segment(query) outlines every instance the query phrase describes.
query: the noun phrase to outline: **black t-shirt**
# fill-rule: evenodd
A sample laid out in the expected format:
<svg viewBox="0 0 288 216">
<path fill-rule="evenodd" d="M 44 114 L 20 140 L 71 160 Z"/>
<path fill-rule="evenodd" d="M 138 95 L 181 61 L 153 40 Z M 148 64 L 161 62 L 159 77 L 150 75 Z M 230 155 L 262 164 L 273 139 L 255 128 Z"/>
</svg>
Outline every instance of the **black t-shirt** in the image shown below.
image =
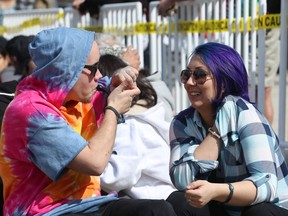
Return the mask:
<svg viewBox="0 0 288 216">
<path fill-rule="evenodd" d="M 0 83 L 0 130 L 2 126 L 2 122 L 5 111 L 7 107 L 14 97 L 13 94 L 15 92 L 18 81 L 10 81 L 6 82 Z M 3 212 L 3 205 L 4 201 L 3 196 L 3 187 L 2 180 L 0 177 L 0 212 Z"/>
<path fill-rule="evenodd" d="M 281 0 L 267 0 L 267 14 L 279 14 L 281 10 Z"/>
<path fill-rule="evenodd" d="M 14 98 L 13 93 L 15 93 L 16 87 L 18 83 L 18 81 L 14 80 L 15 81 L 11 81 L 0 83 L 0 124 L 2 127 L 2 122 L 4 114 L 5 111 L 8 105 L 12 100 Z"/>
</svg>

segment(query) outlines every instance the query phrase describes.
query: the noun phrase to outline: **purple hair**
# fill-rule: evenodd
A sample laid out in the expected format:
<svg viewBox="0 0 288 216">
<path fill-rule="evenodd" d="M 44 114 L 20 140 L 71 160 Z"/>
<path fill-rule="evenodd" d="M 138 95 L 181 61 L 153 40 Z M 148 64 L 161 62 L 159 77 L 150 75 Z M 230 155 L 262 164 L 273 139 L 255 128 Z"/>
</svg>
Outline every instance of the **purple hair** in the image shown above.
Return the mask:
<svg viewBox="0 0 288 216">
<path fill-rule="evenodd" d="M 229 95 L 239 96 L 250 102 L 248 91 L 248 77 L 246 69 L 242 59 L 240 55 L 232 48 L 226 45 L 218 43 L 213 42 L 210 42 L 197 46 L 191 56 L 196 55 L 200 57 L 204 64 L 208 67 L 216 81 L 217 85 L 217 93 L 215 103 L 217 108 L 225 96 Z"/>
</svg>

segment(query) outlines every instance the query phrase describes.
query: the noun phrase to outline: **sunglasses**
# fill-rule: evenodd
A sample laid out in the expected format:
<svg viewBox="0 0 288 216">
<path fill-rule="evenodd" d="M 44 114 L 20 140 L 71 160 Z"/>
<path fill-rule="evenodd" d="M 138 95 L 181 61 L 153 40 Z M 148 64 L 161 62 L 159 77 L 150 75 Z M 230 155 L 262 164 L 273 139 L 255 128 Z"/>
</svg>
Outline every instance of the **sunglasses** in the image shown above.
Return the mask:
<svg viewBox="0 0 288 216">
<path fill-rule="evenodd" d="M 193 81 L 198 85 L 203 85 L 207 80 L 212 79 L 214 79 L 209 74 L 202 70 L 198 69 L 197 69 L 192 73 L 189 69 L 186 69 L 182 70 L 180 75 L 181 81 L 181 83 L 186 84 L 190 77 L 192 77 Z"/>
<path fill-rule="evenodd" d="M 90 65 L 86 65 L 83 67 L 89 70 L 90 70 L 91 73 L 89 74 L 92 75 L 94 78 L 96 74 L 98 69 L 99 69 L 98 66 L 99 62 L 94 63 L 96 64 Z"/>
</svg>

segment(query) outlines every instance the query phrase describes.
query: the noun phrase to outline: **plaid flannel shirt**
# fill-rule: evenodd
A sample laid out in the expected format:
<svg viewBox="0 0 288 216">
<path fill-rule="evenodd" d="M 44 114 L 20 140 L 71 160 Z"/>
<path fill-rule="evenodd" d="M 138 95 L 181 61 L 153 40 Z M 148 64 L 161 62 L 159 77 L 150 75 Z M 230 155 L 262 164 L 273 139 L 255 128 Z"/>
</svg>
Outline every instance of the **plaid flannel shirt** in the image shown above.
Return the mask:
<svg viewBox="0 0 288 216">
<path fill-rule="evenodd" d="M 175 186 L 180 190 L 185 190 L 186 185 L 197 179 L 207 179 L 213 170 L 216 174 L 217 179 L 221 179 L 224 182 L 235 182 L 247 180 L 252 181 L 257 188 L 257 193 L 256 198 L 251 205 L 262 202 L 271 202 L 288 210 L 288 172 L 286 163 L 281 151 L 277 136 L 265 117 L 250 103 L 239 97 L 227 96 L 223 101 L 222 105 L 218 108 L 215 123 L 221 137 L 222 147 L 217 161 L 207 160 L 198 160 L 194 158 L 193 154 L 195 150 L 207 135 L 207 132 L 201 121 L 200 115 L 196 110 L 191 107 L 179 113 L 172 121 L 170 131 L 171 158 L 170 171 L 170 176 Z M 231 215 L 240 215 L 241 209 L 239 209 Z"/>
</svg>

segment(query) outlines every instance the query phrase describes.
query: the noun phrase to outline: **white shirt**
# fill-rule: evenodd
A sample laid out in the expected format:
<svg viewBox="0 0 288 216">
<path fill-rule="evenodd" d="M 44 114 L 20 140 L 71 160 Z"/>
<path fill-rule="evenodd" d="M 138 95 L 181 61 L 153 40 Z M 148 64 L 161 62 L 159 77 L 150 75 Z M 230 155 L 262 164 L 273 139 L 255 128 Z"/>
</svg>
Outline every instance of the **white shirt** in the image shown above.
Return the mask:
<svg viewBox="0 0 288 216">
<path fill-rule="evenodd" d="M 164 103 L 160 102 L 152 108 L 143 110 L 142 106 L 134 106 L 125 116 L 125 124 L 118 124 L 115 144 L 113 150 L 117 153 L 112 155 L 108 164 L 101 177 L 101 185 L 103 190 L 108 191 L 122 191 L 132 198 L 149 199 L 166 199 L 175 189 L 170 179 L 169 172 L 170 149 L 169 146 L 169 132 L 170 122 L 165 120 L 165 112 Z"/>
</svg>

